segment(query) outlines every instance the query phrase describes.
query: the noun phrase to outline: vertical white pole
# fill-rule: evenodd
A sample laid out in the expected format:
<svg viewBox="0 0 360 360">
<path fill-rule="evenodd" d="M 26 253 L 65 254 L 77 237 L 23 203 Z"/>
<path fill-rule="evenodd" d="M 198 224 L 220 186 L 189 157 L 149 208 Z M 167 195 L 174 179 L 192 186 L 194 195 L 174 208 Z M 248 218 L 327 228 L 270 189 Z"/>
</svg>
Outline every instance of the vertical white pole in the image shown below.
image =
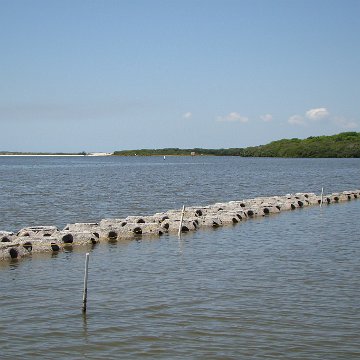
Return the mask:
<svg viewBox="0 0 360 360">
<path fill-rule="evenodd" d="M 83 305 L 82 310 L 84 314 L 86 312 L 87 304 L 87 290 L 88 272 L 89 254 L 90 253 L 86 253 L 85 266 L 84 286 L 83 295 Z"/>
<path fill-rule="evenodd" d="M 181 237 L 181 233 L 183 220 L 185 209 L 185 205 L 183 205 L 181 216 L 179 228 L 178 232 L 178 236 Z"/>
<path fill-rule="evenodd" d="M 321 194 L 320 207 L 322 206 L 323 202 L 323 196 L 324 190 L 322 186 Z"/>
</svg>

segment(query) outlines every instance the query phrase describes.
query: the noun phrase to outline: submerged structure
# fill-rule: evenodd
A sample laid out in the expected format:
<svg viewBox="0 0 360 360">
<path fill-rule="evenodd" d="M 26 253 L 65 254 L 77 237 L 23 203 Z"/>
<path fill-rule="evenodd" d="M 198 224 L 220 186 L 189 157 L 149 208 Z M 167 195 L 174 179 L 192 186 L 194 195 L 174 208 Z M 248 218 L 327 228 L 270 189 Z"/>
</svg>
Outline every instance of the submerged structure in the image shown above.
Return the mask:
<svg viewBox="0 0 360 360">
<path fill-rule="evenodd" d="M 16 233 L 4 231 L 0 231 L 0 260 L 20 258 L 38 252 L 58 252 L 68 248 L 92 244 L 94 245 L 102 241 L 110 241 L 138 239 L 141 237 L 160 236 L 166 233 L 183 233 L 198 230 L 205 227 L 216 228 L 227 225 L 234 225 L 255 217 L 272 215 L 283 211 L 317 205 L 328 205 L 336 203 L 349 201 L 360 197 L 360 189 L 327 195 L 317 195 L 313 193 L 303 193 L 289 194 L 282 196 L 260 197 L 238 201 L 233 201 L 205 206 L 194 206 L 188 207 L 184 210 L 170 210 L 166 212 L 157 213 L 151 216 L 131 216 L 121 219 L 104 219 L 97 223 L 80 223 L 68 224 L 62 231 L 54 226 L 35 226 L 24 228 Z"/>
</svg>

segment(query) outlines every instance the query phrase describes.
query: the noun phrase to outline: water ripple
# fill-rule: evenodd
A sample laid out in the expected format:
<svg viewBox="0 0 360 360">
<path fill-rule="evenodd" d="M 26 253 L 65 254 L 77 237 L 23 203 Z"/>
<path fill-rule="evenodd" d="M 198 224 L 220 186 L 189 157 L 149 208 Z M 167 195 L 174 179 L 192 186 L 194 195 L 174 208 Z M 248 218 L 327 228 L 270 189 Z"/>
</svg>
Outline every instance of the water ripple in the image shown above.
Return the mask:
<svg viewBox="0 0 360 360">
<path fill-rule="evenodd" d="M 197 232 L 184 236 L 180 243 L 176 237 L 168 236 L 149 241 L 126 241 L 115 244 L 101 244 L 94 249 L 82 249 L 57 255 L 41 254 L 18 261 L 0 264 L 0 339 L 1 359 L 150 359 L 356 359 L 360 358 L 359 340 L 360 318 L 359 308 L 360 288 L 360 231 L 358 219 L 360 200 L 343 204 L 310 208 L 245 222 L 233 227 Z M 132 207 L 151 209 L 153 199 L 150 194 L 141 205 L 140 197 L 136 200 L 139 182 L 126 185 L 127 193 L 107 183 L 109 178 L 120 181 L 126 177 L 118 171 L 134 172 L 129 178 L 139 177 L 139 163 L 126 163 L 120 166 L 115 160 L 106 160 L 100 172 L 99 193 L 95 191 L 99 173 L 82 186 L 85 195 L 101 199 L 108 192 L 118 201 L 99 204 L 93 213 L 104 214 L 108 205 L 116 212 Z M 196 201 L 214 188 L 213 200 L 220 194 L 220 180 L 212 188 L 213 177 L 205 177 L 213 162 L 194 165 L 190 160 L 183 163 L 181 170 L 197 168 L 201 176 L 186 174 L 184 180 L 189 185 L 189 175 L 195 181 L 192 194 L 200 191 Z M 50 198 L 59 200 L 57 216 L 89 214 L 83 193 L 73 197 L 85 211 L 67 204 L 71 191 L 60 197 L 60 187 Z M 84 318 L 81 312 L 84 259 L 86 250 L 90 252 L 88 312 Z M 72 185 L 71 172 L 65 163 L 37 164 L 40 171 L 66 174 L 61 181 Z M 82 164 L 72 160 L 77 169 L 74 176 L 79 181 L 81 172 L 98 169 L 92 161 Z M 174 175 L 161 174 L 170 188 L 163 191 L 166 196 L 183 181 L 171 185 L 168 180 L 177 173 L 178 159 L 170 165 Z M 17 161 L 13 166 L 23 180 L 31 165 Z M 219 167 L 221 172 L 231 171 L 226 181 L 234 180 L 241 170 L 229 170 L 236 160 L 230 160 L 231 166 Z M 291 168 L 289 162 L 274 161 L 282 177 Z M 222 196 L 242 195 L 237 184 L 226 189 Z M 142 160 L 148 168 L 167 168 L 151 160 Z M 172 199 L 160 198 L 160 207 L 180 199 L 172 193 Z M 269 183 L 275 189 L 278 176 L 268 172 Z M 335 163 L 352 173 L 350 162 Z M 258 189 L 263 186 L 264 174 L 253 188 Z M 294 161 L 309 170 L 309 162 Z M 17 186 L 20 194 L 33 192 Z M 260 172 L 255 169 L 246 169 L 248 175 Z M 285 189 L 283 179 L 278 189 Z M 188 196 L 189 192 L 181 197 L 182 202 Z M 333 183 L 333 189 L 342 185 Z M 250 185 L 245 192 L 251 194 Z M 316 182 L 313 177 L 307 183 Z M 243 178 L 238 183 L 247 183 Z"/>
</svg>

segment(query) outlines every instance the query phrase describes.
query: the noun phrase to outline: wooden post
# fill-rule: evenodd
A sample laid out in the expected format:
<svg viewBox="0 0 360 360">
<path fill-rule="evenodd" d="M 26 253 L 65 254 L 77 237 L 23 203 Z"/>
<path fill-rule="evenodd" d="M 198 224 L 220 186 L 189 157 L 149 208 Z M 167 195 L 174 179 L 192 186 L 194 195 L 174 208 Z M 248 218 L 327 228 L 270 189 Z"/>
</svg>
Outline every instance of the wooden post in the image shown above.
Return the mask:
<svg viewBox="0 0 360 360">
<path fill-rule="evenodd" d="M 321 207 L 323 203 L 323 195 L 324 191 L 323 186 L 321 192 L 320 207 Z"/>
<path fill-rule="evenodd" d="M 185 209 L 185 205 L 183 205 L 181 216 L 179 228 L 178 232 L 178 236 L 181 237 L 182 227 L 183 220 Z"/>
<path fill-rule="evenodd" d="M 88 272 L 89 254 L 90 253 L 86 253 L 85 266 L 84 286 L 83 295 L 83 305 L 82 309 L 83 313 L 85 313 L 87 308 L 87 290 Z"/>
</svg>

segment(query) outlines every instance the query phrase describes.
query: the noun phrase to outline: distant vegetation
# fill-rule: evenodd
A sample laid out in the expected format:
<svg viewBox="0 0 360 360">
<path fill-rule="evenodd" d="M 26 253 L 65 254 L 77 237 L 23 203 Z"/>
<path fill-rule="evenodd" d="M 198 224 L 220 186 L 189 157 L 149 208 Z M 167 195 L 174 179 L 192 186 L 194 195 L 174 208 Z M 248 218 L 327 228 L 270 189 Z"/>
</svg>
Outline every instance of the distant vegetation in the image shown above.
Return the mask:
<svg viewBox="0 0 360 360">
<path fill-rule="evenodd" d="M 322 136 L 312 137 L 302 140 L 296 138 L 292 139 L 285 139 L 272 142 L 268 144 L 244 149 L 244 153 L 243 156 L 272 157 L 292 157 L 315 158 L 339 158 L 360 157 L 360 133 L 356 132 L 346 132 L 335 135 L 329 136 Z"/>
<path fill-rule="evenodd" d="M 115 151 L 113 155 L 124 156 L 135 156 L 170 155 L 189 155 L 193 154 L 198 155 L 232 156 L 253 157 L 280 157 L 293 158 L 297 157 L 302 158 L 360 158 L 360 132 L 345 132 L 336 135 L 328 136 L 320 136 L 312 137 L 302 140 L 297 138 L 274 141 L 268 144 L 253 147 L 241 148 L 217 149 L 204 149 L 200 148 L 186 149 L 173 148 L 157 149 L 147 149 L 133 150 Z"/>
<path fill-rule="evenodd" d="M 115 151 L 113 155 L 124 156 L 179 156 L 202 155 L 225 156 L 259 157 L 314 158 L 360 158 L 360 132 L 346 132 L 335 135 L 310 137 L 302 140 L 297 138 L 277 140 L 265 145 L 243 148 L 213 149 L 194 148 L 190 149 L 169 148 L 159 149 L 147 149 L 131 150 Z M 24 152 L 18 152 L 0 151 L 0 155 L 87 155 L 87 152 L 75 153 L 58 153 Z"/>
<path fill-rule="evenodd" d="M 190 149 L 168 148 L 162 149 L 145 149 L 133 150 L 115 151 L 113 155 L 124 156 L 161 156 L 165 155 L 170 156 L 184 156 L 193 154 L 196 155 L 233 155 L 235 154 L 230 154 L 221 153 L 227 151 L 231 149 L 220 149 L 222 150 L 214 149 L 208 149 L 196 148 Z"/>
</svg>

